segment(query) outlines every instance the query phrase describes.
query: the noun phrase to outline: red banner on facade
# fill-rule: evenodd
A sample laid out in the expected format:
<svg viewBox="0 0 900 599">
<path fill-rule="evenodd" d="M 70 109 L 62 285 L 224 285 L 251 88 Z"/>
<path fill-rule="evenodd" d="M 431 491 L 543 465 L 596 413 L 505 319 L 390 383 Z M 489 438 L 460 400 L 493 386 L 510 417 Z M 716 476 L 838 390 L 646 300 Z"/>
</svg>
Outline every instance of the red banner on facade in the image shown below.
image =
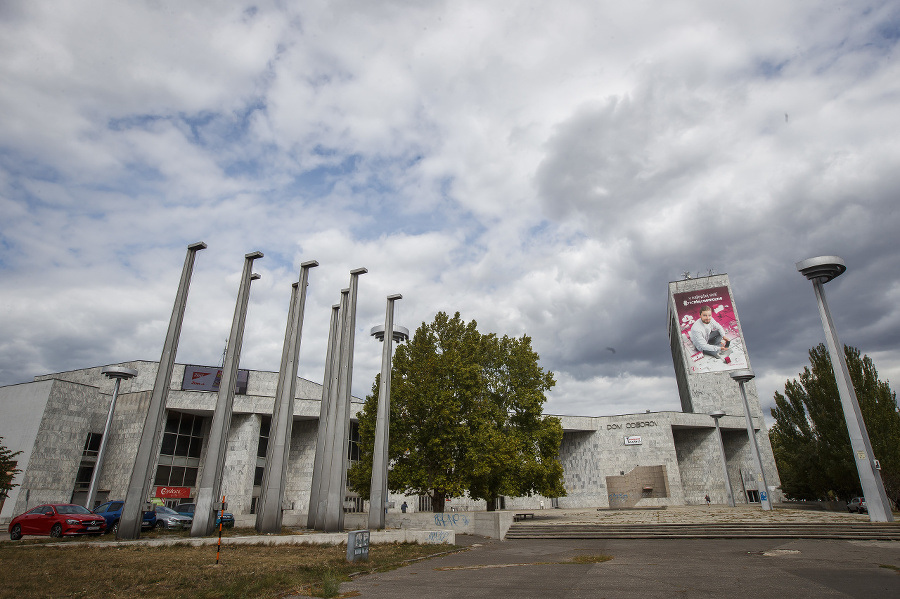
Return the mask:
<svg viewBox="0 0 900 599">
<path fill-rule="evenodd" d="M 174 487 L 158 486 L 156 489 L 156 497 L 167 499 L 179 499 L 190 498 L 190 494 L 191 488 L 187 487 Z"/>
</svg>

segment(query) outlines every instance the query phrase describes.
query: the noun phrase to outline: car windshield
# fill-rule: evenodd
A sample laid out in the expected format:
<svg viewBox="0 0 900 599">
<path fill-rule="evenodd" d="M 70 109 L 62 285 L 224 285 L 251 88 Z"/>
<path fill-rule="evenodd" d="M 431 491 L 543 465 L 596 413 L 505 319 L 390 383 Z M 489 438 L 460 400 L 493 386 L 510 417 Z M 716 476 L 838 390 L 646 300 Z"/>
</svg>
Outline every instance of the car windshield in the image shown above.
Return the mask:
<svg viewBox="0 0 900 599">
<path fill-rule="evenodd" d="M 58 513 L 63 514 L 91 514 L 91 512 L 85 508 L 81 506 L 75 505 L 59 505 L 55 506 Z"/>
<path fill-rule="evenodd" d="M 156 513 L 168 516 L 175 515 L 181 515 L 169 508 L 164 506 L 156 506 Z"/>
</svg>

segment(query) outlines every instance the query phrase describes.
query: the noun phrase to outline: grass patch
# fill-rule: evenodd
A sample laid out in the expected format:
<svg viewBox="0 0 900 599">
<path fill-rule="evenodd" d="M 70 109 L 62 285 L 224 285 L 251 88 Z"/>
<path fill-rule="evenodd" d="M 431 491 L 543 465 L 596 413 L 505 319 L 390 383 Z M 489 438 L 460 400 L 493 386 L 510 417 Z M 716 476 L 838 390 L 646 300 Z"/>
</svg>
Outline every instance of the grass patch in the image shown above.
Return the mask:
<svg viewBox="0 0 900 599">
<path fill-rule="evenodd" d="M 879 567 L 892 570 L 897 573 L 900 574 L 900 567 L 894 565 L 880 564 Z"/>
<path fill-rule="evenodd" d="M 0 572 L 3 572 L 0 598 L 39 597 L 177 598 L 184 597 L 195 599 L 262 597 L 280 597 L 290 594 L 312 594 L 325 597 L 336 597 L 341 582 L 349 580 L 349 575 L 362 571 L 382 571 L 402 566 L 406 561 L 444 553 L 458 547 L 443 545 L 384 544 L 371 545 L 369 562 L 346 563 L 346 546 L 268 546 L 228 545 L 223 542 L 219 564 L 215 564 L 216 546 L 191 547 L 187 546 L 157 547 L 100 547 L 93 544 L 36 548 L 22 548 L 20 543 L 0 543 Z"/>
<path fill-rule="evenodd" d="M 563 563 L 586 564 L 601 563 L 612 560 L 614 556 L 605 555 L 602 554 L 598 555 L 587 555 L 577 556 L 568 561 Z"/>
</svg>

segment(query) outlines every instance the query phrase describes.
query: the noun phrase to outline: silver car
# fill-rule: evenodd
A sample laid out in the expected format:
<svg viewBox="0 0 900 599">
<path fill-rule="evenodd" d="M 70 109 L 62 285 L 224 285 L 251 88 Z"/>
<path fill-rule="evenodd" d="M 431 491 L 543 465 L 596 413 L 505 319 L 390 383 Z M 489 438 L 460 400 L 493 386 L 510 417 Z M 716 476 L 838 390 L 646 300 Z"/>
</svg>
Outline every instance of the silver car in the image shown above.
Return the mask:
<svg viewBox="0 0 900 599">
<path fill-rule="evenodd" d="M 867 513 L 867 505 L 864 497 L 855 497 L 848 503 L 847 507 L 849 512 L 856 512 L 861 514 L 863 513 Z"/>
<path fill-rule="evenodd" d="M 156 528 L 161 529 L 178 530 L 191 528 L 193 519 L 164 506 L 156 506 Z"/>
</svg>

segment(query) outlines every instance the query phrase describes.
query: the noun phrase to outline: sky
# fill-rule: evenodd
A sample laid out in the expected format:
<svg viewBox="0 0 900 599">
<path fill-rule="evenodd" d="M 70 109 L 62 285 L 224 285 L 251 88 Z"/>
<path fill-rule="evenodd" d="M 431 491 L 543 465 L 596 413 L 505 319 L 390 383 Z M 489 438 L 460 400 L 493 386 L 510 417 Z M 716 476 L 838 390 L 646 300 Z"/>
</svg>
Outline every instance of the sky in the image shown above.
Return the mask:
<svg viewBox="0 0 900 599">
<path fill-rule="evenodd" d="M 299 376 L 322 382 L 329 316 L 354 268 L 365 267 L 359 286 L 353 393 L 365 397 L 381 365 L 381 346 L 367 332 L 384 321 L 386 296 L 399 292 L 394 321 L 413 330 L 442 310 L 477 322 L 480 331 L 531 337 L 542 366 L 557 378 L 544 409 L 546 413 L 591 416 L 680 409 L 666 327 L 668 282 L 712 273 L 728 273 L 765 412 L 774 394 L 808 364 L 808 349 L 825 340 L 811 284 L 794 268 L 797 261 L 820 255 L 840 255 L 849 269 L 825 288 L 840 340 L 872 357 L 883 379 L 900 380 L 900 273 L 897 233 L 900 223 L 900 5 L 892 1 L 556 1 L 217 1 L 1 0 L 0 22 L 0 385 L 28 382 L 36 375 L 132 360 L 159 360 L 187 246 L 203 240 L 209 248 L 198 252 L 177 357 L 179 363 L 219 365 L 231 325 L 245 253 L 258 251 L 241 356 L 242 368 L 278 371 L 291 288 L 302 261 L 319 261 L 311 271 L 299 363 Z"/>
</svg>

